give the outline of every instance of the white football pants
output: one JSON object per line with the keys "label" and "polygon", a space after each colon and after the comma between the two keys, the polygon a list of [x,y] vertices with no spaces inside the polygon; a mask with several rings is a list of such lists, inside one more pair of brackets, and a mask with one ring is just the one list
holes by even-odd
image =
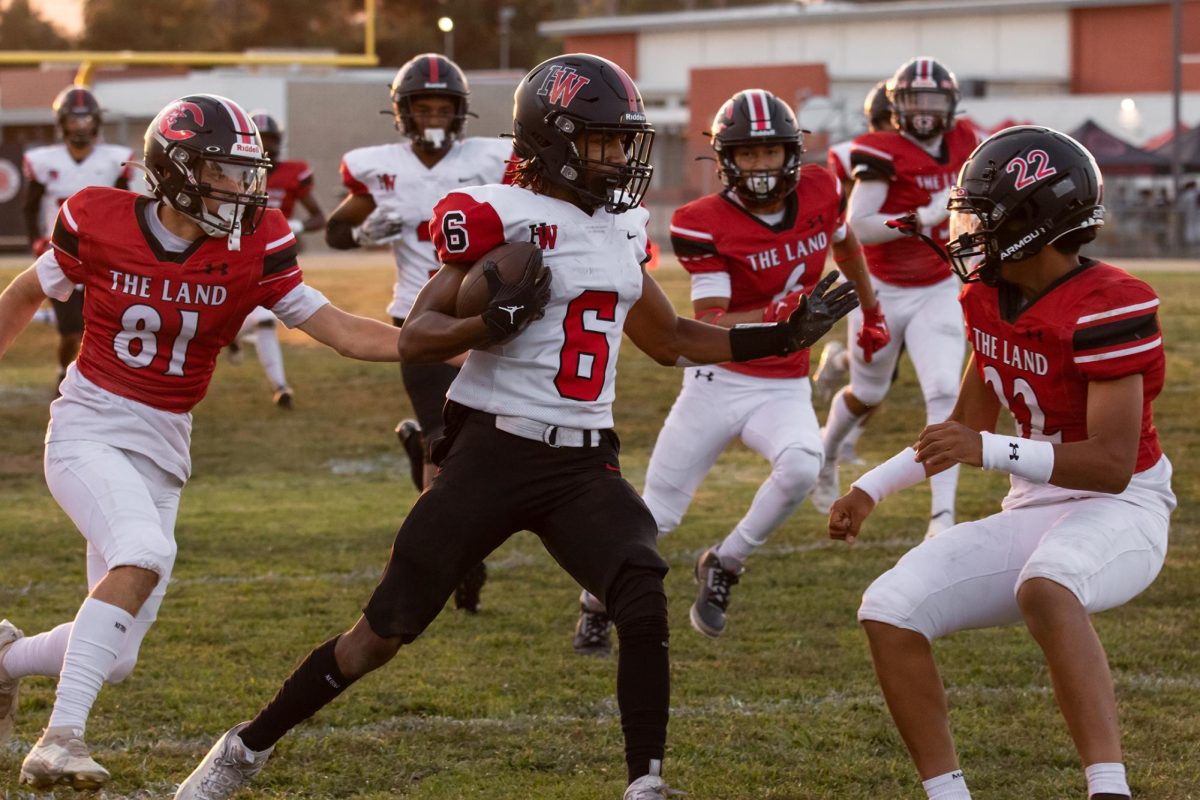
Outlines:
{"label": "white football pants", "polygon": [[770,462],[773,470],[759,490],[750,508],[722,546],[722,553],[741,560],[764,541],[795,510],[812,488],[823,461],[819,427],[811,402],[810,379],[772,379],[747,376],[715,366],[685,369],[682,389],[663,426],[650,459],[643,498],[654,516],[661,536],[678,526],[703,478],[735,436]]}

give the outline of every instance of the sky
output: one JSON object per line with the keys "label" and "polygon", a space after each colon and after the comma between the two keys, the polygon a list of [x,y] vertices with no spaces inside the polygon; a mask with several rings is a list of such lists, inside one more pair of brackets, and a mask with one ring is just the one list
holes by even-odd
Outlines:
{"label": "sky", "polygon": [[71,36],[78,34],[82,25],[82,12],[83,0],[31,0],[31,5],[35,8],[47,19],[53,23],[64,33]]}

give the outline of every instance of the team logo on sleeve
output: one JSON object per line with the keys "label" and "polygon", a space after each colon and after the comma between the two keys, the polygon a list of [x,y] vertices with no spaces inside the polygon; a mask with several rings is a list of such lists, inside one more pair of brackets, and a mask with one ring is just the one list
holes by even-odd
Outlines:
{"label": "team logo on sleeve", "polygon": [[167,139],[179,141],[191,138],[201,131],[204,123],[204,112],[197,104],[185,101],[177,103],[162,113],[158,132]]}
{"label": "team logo on sleeve", "polygon": [[578,74],[574,68],[556,65],[549,69],[541,87],[537,90],[537,94],[548,97],[548,104],[568,108],[575,97],[582,88],[591,82],[590,78]]}

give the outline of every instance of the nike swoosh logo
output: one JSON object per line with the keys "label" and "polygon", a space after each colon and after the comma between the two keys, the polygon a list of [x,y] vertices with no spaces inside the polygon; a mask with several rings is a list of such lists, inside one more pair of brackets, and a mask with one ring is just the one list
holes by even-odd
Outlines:
{"label": "nike swoosh logo", "polygon": [[630,234],[626,233],[627,240],[632,240],[637,238],[637,234]]}

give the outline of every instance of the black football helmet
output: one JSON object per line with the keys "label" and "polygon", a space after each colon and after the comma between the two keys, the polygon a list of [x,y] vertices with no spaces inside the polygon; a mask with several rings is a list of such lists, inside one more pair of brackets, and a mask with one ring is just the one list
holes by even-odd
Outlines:
{"label": "black football helmet", "polygon": [[[514,94],[513,133],[515,156],[527,162],[518,169],[529,169],[544,181],[570,189],[584,206],[620,213],[640,205],[654,170],[649,161],[655,131],[646,118],[642,98],[634,82],[620,66],[604,58],[588,54],[570,54],[554,57],[533,68],[521,81]],[[603,152],[601,159],[585,159],[589,141],[611,141],[614,135],[619,136],[625,162],[621,166],[611,163]]]}
{"label": "black football helmet", "polygon": [[[198,94],[184,97],[169,103],[151,122],[146,132],[144,156],[148,182],[155,196],[198,224],[208,236],[229,237],[230,250],[239,250],[241,235],[253,232],[267,206],[266,175],[270,162],[265,158],[260,135],[249,116],[236,102],[216,95]],[[217,207],[211,210],[205,200],[216,201]]]}
{"label": "black football helmet", "polygon": [[880,81],[873,86],[864,99],[863,113],[868,123],[869,131],[890,130],[893,126],[893,108],[888,96],[886,82]]}
{"label": "black football helmet", "polygon": [[[468,105],[469,85],[463,72],[453,61],[439,54],[427,53],[412,58],[399,69],[390,88],[395,127],[411,140],[414,146],[434,150],[442,150],[462,135],[469,111]],[[413,98],[426,95],[444,96],[454,100],[456,109],[446,128],[425,128],[415,120],[411,107]]]}
{"label": "black football helmet", "polygon": [[928,57],[917,57],[902,65],[887,83],[887,97],[893,107],[896,127],[920,140],[928,140],[945,133],[953,126],[957,105],[961,97],[957,80],[953,73],[938,61]]}
{"label": "black football helmet", "polygon": [[[86,147],[98,137],[101,121],[101,108],[95,95],[86,87],[72,86],[61,91],[53,101],[52,108],[59,128],[64,140],[77,147]],[[83,125],[68,127],[68,120],[79,120]]]}
{"label": "black football helmet", "polygon": [[284,130],[277,120],[266,111],[261,109],[250,112],[250,118],[259,132],[263,145],[265,158],[276,163],[282,156],[282,143],[284,135]]}
{"label": "black football helmet", "polygon": [[[750,204],[775,201],[793,192],[799,181],[800,157],[804,151],[803,133],[791,108],[770,92],[760,89],[747,89],[737,93],[724,103],[714,118],[710,132],[712,146],[718,158],[718,172],[725,187]],[[743,171],[735,163],[734,154],[737,147],[769,143],[782,145],[785,151],[784,162],[779,169]]]}
{"label": "black football helmet", "polygon": [[980,144],[964,164],[950,196],[949,240],[947,252],[954,270],[964,282],[979,281],[993,287],[1000,280],[1000,264],[1024,261],[1071,232],[1097,228],[1104,224],[1103,179],[1093,156],[1076,140],[1060,132],[1039,126],[1018,126],[1001,130]]}

